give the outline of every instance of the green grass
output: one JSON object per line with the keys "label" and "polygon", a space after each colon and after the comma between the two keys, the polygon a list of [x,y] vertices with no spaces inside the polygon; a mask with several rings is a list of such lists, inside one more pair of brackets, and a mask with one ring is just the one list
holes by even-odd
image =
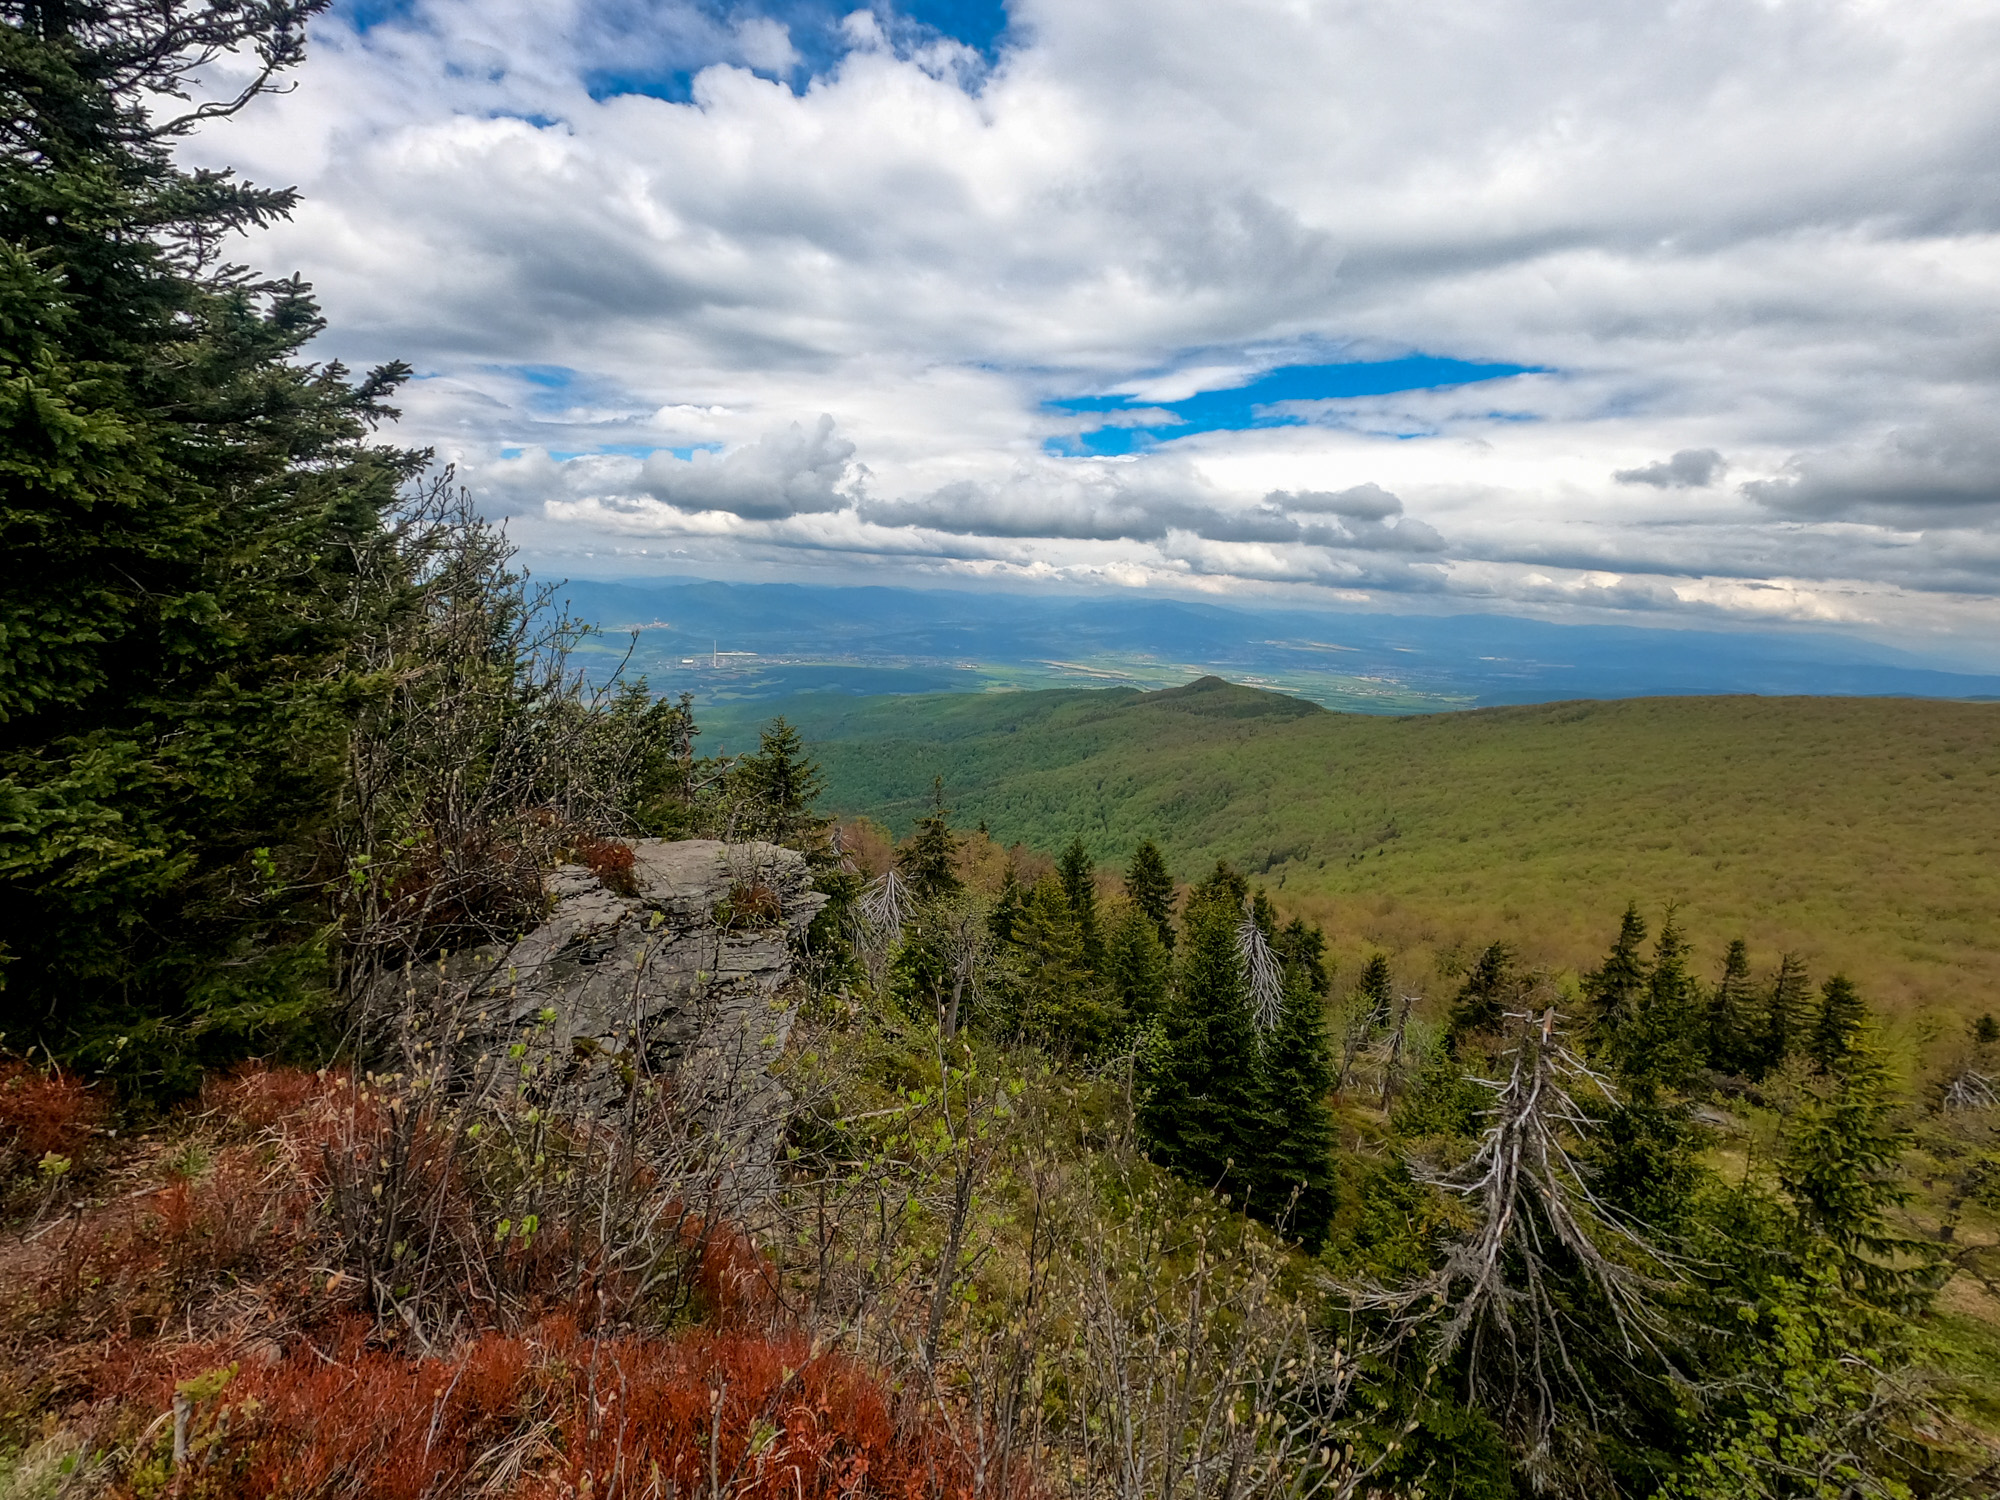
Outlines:
{"label": "green grass", "polygon": [[908,829],[940,774],[961,826],[985,821],[995,838],[1050,850],[1080,834],[1103,864],[1121,864],[1138,838],[1155,836],[1184,880],[1225,856],[1255,875],[1288,907],[1327,923],[1344,958],[1377,944],[1397,952],[1407,981],[1437,988],[1433,959],[1505,936],[1533,960],[1580,969],[1602,955],[1628,897],[1652,911],[1676,901],[1705,968],[1740,933],[1761,965],[1798,948],[1821,974],[1846,968],[1885,1012],[1936,1025],[2000,1006],[2000,705],[1927,700],[1727,697],[1575,702],[1396,718],[1342,713],[1211,680],[1174,691],[1086,690],[860,699],[816,695],[710,713],[704,745],[743,748],[749,727],[781,711],[802,727],[828,774],[827,807]]}

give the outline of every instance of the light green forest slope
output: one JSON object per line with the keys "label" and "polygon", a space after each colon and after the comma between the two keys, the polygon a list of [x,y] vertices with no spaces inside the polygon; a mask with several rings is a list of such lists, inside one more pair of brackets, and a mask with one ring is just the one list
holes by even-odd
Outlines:
{"label": "light green forest slope", "polygon": [[2000,706],[1923,700],[1728,697],[1576,702],[1397,718],[1341,714],[1211,679],[1167,692],[1067,691],[861,699],[816,695],[707,714],[703,749],[748,748],[750,726],[780,711],[802,728],[828,775],[827,807],[907,830],[940,775],[961,827],[985,822],[995,838],[1051,851],[1079,834],[1102,864],[1120,864],[1137,839],[1156,837],[1184,881],[1225,856],[1260,878],[1285,906],[1327,923],[1344,958],[1377,943],[1396,949],[1408,983],[1425,982],[1436,958],[1505,936],[1534,961],[1586,967],[1602,954],[1628,898],[1656,912],[1675,901],[1706,970],[1732,935],[1746,935],[1760,967],[1797,948],[1820,974],[1845,967],[1887,1012],[1949,1018],[2000,1008]]}

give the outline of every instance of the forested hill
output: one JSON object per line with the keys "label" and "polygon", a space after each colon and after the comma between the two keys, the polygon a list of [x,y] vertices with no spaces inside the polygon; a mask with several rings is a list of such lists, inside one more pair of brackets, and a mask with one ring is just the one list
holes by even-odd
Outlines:
{"label": "forested hill", "polygon": [[1676,901],[1705,968],[1739,932],[1761,963],[1798,948],[1820,973],[1845,966],[1887,1010],[1974,1013],[2000,1006],[2000,706],[1924,700],[1722,697],[1573,702],[1399,718],[1346,714],[1209,678],[1169,691],[1091,690],[857,699],[822,694],[708,712],[703,748],[745,748],[748,726],[781,712],[802,729],[828,774],[827,807],[908,829],[939,775],[960,826],[987,825],[995,838],[1051,850],[1080,835],[1103,864],[1121,863],[1139,838],[1156,837],[1182,880],[1197,876],[1218,857],[1233,859],[1293,907],[1326,922],[1343,951],[1378,942],[1413,956],[1508,937],[1532,959],[1581,966],[1595,962],[1629,897],[1653,908]]}

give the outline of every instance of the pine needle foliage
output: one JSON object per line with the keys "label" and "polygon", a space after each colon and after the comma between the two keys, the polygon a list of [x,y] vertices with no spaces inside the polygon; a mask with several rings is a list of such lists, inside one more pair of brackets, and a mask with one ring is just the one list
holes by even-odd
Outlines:
{"label": "pine needle foliage", "polygon": [[[345,699],[344,650],[373,607],[356,596],[362,556],[377,544],[379,516],[422,457],[369,443],[408,367],[388,364],[362,377],[300,358],[323,324],[308,287],[295,279],[261,279],[219,258],[231,235],[287,217],[295,197],[175,163],[174,144],[199,122],[234,112],[302,58],[305,25],[325,0],[228,5],[194,0],[0,3],[0,330],[0,903],[8,1002],[35,1044],[154,1089],[186,1087],[202,1058],[277,1041],[302,1019],[318,975],[311,915],[271,896],[272,850],[299,845],[328,813],[338,784]],[[232,99],[187,105],[198,75],[225,52],[252,62],[252,80]]]}
{"label": "pine needle foliage", "polygon": [[1257,1117],[1261,1100],[1258,1043],[1238,947],[1238,906],[1229,900],[1210,898],[1191,904],[1184,929],[1177,982],[1166,1013],[1162,1053],[1151,1075],[1138,1122],[1155,1159],[1189,1179],[1214,1186],[1233,1184],[1239,1196],[1251,1173],[1251,1157],[1258,1143]]}
{"label": "pine needle foliage", "polygon": [[1753,982],[1747,944],[1741,936],[1729,942],[1721,975],[1708,996],[1705,1011],[1708,1066],[1724,1074],[1748,1075],[1755,1065],[1755,1040],[1753,1032]]}
{"label": "pine needle foliage", "polygon": [[1334,1162],[1337,1129],[1326,1101],[1334,1082],[1322,999],[1300,973],[1287,979],[1279,1020],[1264,1041],[1261,1063],[1264,1127],[1268,1133],[1255,1160],[1258,1182],[1252,1208],[1273,1220],[1315,1254],[1325,1242],[1337,1202]]}
{"label": "pine needle foliage", "polygon": [[1137,844],[1124,878],[1127,898],[1153,925],[1162,945],[1171,953],[1175,942],[1173,918],[1176,896],[1175,884],[1164,857],[1155,841],[1149,837]]}

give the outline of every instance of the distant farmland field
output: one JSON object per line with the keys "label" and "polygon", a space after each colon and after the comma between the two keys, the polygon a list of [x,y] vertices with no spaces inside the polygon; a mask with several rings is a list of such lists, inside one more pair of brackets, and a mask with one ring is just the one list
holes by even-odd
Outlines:
{"label": "distant farmland field", "polygon": [[1396,718],[1330,713],[1295,700],[1206,679],[1188,687],[1150,694],[1118,689],[860,699],[813,695],[711,714],[703,744],[743,747],[753,724],[781,711],[802,728],[828,773],[827,807],[907,830],[940,775],[958,823],[1046,850],[1081,835],[1101,864],[1119,865],[1138,838],[1156,837],[1182,880],[1227,857],[1259,879],[1285,906],[1327,923],[1346,966],[1374,944],[1396,949],[1406,982],[1438,989],[1437,960],[1505,936],[1534,961],[1582,969],[1602,954],[1628,898],[1657,914],[1674,902],[1706,972],[1731,936],[1745,935],[1760,967],[1796,948],[1820,975],[1844,967],[1883,1009],[1913,1023],[2000,1010],[2000,705],[1868,698],[1672,698],[1562,703]]}

